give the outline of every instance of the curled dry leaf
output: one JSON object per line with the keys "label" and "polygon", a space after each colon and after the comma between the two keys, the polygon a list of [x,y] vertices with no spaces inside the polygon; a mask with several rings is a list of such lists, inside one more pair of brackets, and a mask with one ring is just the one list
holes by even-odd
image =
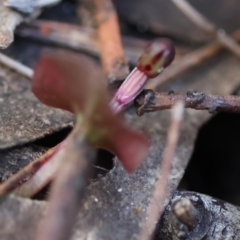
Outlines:
{"label": "curled dry leaf", "polygon": [[126,127],[120,116],[113,113],[109,106],[109,98],[105,82],[104,76],[100,68],[91,60],[85,56],[66,51],[56,51],[46,50],[43,53],[35,71],[32,82],[32,91],[38,98],[42,102],[50,106],[67,110],[73,112],[77,115],[77,121],[76,128],[81,129],[81,133],[85,135],[86,139],[92,144],[97,147],[106,149],[116,154],[121,161],[123,165],[128,172],[132,172],[139,166],[146,156],[148,149],[148,142],[146,138]]}

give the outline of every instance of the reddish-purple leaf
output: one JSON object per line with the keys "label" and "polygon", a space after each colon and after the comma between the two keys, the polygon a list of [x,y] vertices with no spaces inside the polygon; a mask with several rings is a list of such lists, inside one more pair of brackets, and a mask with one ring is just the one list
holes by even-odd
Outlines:
{"label": "reddish-purple leaf", "polygon": [[32,91],[40,101],[50,106],[64,109],[77,114],[83,119],[81,128],[89,142],[98,147],[107,149],[117,155],[127,171],[132,172],[139,166],[146,156],[148,149],[148,142],[145,137],[127,128],[119,115],[117,116],[109,109],[109,97],[106,88],[104,75],[98,65],[84,55],[76,54],[66,51],[45,51],[42,55],[40,60],[36,68],[34,76],[32,80]]}

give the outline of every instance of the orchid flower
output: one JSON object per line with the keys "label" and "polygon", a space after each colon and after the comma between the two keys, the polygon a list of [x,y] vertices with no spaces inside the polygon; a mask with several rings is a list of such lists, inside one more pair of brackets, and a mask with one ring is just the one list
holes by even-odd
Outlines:
{"label": "orchid flower", "polygon": [[[130,129],[125,125],[123,120],[112,111],[109,106],[109,97],[106,85],[106,81],[103,73],[99,66],[92,61],[89,57],[81,54],[75,54],[70,51],[44,51],[36,67],[32,82],[32,90],[35,95],[40,101],[49,106],[63,109],[71,112],[76,115],[76,124],[73,131],[78,133],[86,139],[91,144],[96,147],[106,149],[112,152],[118,157],[125,168],[128,172],[132,172],[140,165],[147,155],[149,145],[149,141],[142,135]],[[64,143],[60,146],[64,147]]]}
{"label": "orchid flower", "polygon": [[94,146],[107,149],[117,155],[125,168],[128,172],[132,172],[139,166],[146,156],[149,144],[148,140],[140,134],[133,131],[126,127],[120,116],[116,116],[116,114],[130,104],[141,91],[149,78],[154,78],[173,61],[175,53],[174,47],[171,41],[167,39],[156,39],[147,45],[138,61],[137,66],[127,78],[117,92],[110,103],[105,78],[100,68],[86,56],[66,51],[45,51],[37,65],[32,82],[32,90],[36,97],[42,102],[50,106],[60,108],[76,114],[77,121],[74,131],[82,135]]}
{"label": "orchid flower", "polygon": [[163,38],[159,38],[149,43],[145,48],[141,56],[138,61],[137,65],[123,83],[116,93],[111,101],[110,105],[112,110],[117,113],[121,111],[129,105],[142,90],[144,86],[150,78],[154,78],[160,74],[166,67],[170,65],[174,58],[175,54],[175,49],[173,43],[169,39]]}

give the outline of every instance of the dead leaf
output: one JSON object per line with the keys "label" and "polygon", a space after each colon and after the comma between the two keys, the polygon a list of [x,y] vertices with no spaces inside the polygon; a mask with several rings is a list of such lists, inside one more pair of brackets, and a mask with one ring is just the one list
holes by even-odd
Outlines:
{"label": "dead leaf", "polygon": [[3,149],[31,142],[37,139],[42,138],[47,135],[69,126],[72,126],[74,120],[74,116],[68,112],[47,107],[40,103],[31,92],[30,87],[30,80],[27,79],[1,66],[0,71],[0,143],[0,149]]}

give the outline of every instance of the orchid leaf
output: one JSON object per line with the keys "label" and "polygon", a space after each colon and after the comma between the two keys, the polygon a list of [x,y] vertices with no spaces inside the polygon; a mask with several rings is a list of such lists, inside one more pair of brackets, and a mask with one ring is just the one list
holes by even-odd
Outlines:
{"label": "orchid leaf", "polygon": [[32,90],[38,99],[45,104],[50,106],[67,110],[77,115],[77,122],[75,127],[83,134],[90,143],[96,147],[107,149],[117,155],[125,168],[128,172],[132,172],[139,166],[146,156],[148,149],[148,140],[143,136],[138,133],[131,130],[126,126],[120,116],[113,113],[109,106],[109,97],[105,82],[105,78],[99,66],[86,56],[66,51],[52,51],[48,50],[44,51],[36,67],[32,82]]}

